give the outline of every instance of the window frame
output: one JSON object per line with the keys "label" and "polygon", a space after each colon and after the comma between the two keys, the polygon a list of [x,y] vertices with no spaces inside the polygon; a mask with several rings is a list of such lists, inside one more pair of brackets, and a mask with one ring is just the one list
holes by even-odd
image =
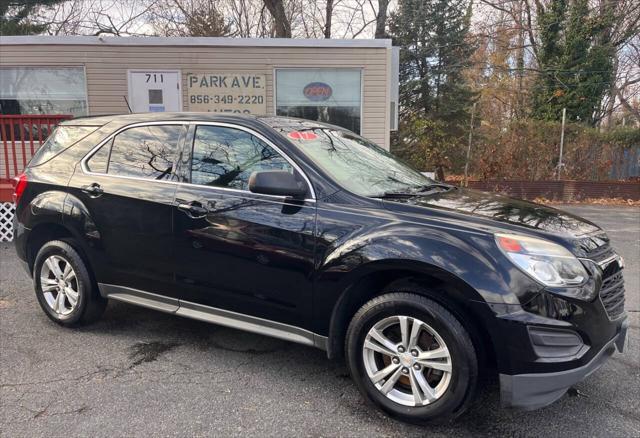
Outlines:
{"label": "window frame", "polygon": [[360,66],[340,67],[330,67],[332,66],[322,67],[296,66],[291,66],[281,67],[275,66],[273,69],[273,108],[272,106],[273,113],[273,117],[280,117],[277,113],[278,100],[277,97],[277,83],[278,79],[277,72],[280,70],[309,70],[307,71],[328,70],[359,71],[360,76],[360,109],[359,113],[360,123],[360,132],[356,132],[357,135],[363,136],[364,128],[364,71],[364,67]]}
{"label": "window frame", "polygon": [[[225,191],[283,200],[287,198],[286,196],[272,195],[256,193],[246,190],[194,184],[190,182],[190,173],[195,133],[198,126],[215,126],[236,129],[249,133],[262,141],[279,153],[302,177],[308,189],[308,195],[303,201],[315,202],[317,198],[312,184],[307,175],[295,161],[279,147],[256,130],[232,123],[222,122],[190,121],[155,121],[153,122],[142,122],[130,124],[119,128],[101,141],[86,154],[80,163],[82,171],[85,175],[103,176],[133,180],[149,181],[167,184],[182,184],[193,187],[216,191]],[[155,125],[183,125],[187,130],[185,137],[181,139],[178,149],[176,167],[181,168],[186,165],[189,170],[189,181],[180,181],[156,180],[142,177],[93,172],[89,169],[87,163],[97,152],[101,147],[110,142],[119,134],[127,129]],[[180,177],[180,172],[175,172]]]}
{"label": "window frame", "polygon": [[[181,121],[159,121],[157,122],[144,122],[136,123],[124,126],[118,129],[109,135],[88,152],[81,161],[81,168],[84,174],[133,180],[150,181],[160,183],[177,184],[181,181],[161,180],[136,176],[121,175],[91,171],[88,166],[87,162],[105,145],[113,142],[114,138],[118,135],[127,130],[140,127],[153,126],[177,125],[185,127],[185,134],[178,140],[177,149],[176,162],[173,164],[175,169],[180,163],[180,159],[185,141],[188,137],[189,133],[189,123]],[[107,163],[107,173],[109,168],[109,162],[111,158],[111,151],[110,149]],[[177,174],[174,169],[173,174]],[[110,148],[114,145],[111,143]]]}

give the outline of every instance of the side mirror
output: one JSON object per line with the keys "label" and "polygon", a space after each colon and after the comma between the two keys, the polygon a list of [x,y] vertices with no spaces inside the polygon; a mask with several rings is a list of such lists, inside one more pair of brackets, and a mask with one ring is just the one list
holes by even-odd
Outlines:
{"label": "side mirror", "polygon": [[249,179],[249,190],[254,193],[301,198],[307,194],[307,188],[305,183],[297,180],[294,174],[283,170],[267,170],[265,171],[256,171],[252,173]]}

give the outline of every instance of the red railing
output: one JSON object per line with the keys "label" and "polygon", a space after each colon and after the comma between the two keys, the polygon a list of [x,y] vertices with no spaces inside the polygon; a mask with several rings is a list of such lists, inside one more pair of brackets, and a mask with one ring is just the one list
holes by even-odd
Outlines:
{"label": "red railing", "polygon": [[55,126],[64,120],[71,119],[72,115],[0,115],[0,139],[2,146],[0,153],[0,201],[8,201],[6,193],[10,191],[10,179],[21,173],[35,152],[50,134]]}

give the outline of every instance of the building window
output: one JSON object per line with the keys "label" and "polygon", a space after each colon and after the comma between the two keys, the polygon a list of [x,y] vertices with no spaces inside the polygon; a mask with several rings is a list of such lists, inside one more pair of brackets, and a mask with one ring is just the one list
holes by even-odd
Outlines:
{"label": "building window", "polygon": [[325,122],[341,126],[357,133],[361,131],[361,69],[348,69],[307,68],[303,69],[276,69],[276,115],[296,117]]}
{"label": "building window", "polygon": [[1,67],[0,72],[0,110],[2,114],[70,114],[76,116],[88,115],[88,111],[85,81],[85,73],[83,67]]}

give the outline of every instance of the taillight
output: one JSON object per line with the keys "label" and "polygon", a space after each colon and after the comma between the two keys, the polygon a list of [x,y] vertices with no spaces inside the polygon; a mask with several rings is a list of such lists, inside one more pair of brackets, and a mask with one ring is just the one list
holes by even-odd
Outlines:
{"label": "taillight", "polygon": [[23,173],[13,178],[14,191],[13,196],[13,200],[16,205],[19,201],[27,186],[27,175]]}

